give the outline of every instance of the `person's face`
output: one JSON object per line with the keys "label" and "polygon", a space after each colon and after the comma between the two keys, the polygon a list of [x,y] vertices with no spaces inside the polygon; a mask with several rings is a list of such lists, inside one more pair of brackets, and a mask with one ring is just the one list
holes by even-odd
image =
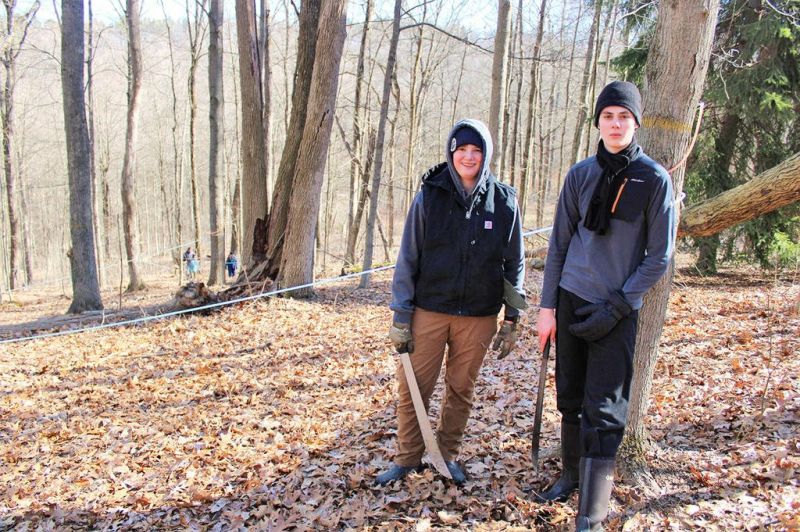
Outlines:
{"label": "person's face", "polygon": [[481,168],[483,157],[483,152],[481,148],[473,144],[466,144],[458,147],[453,154],[453,163],[457,172],[462,179],[470,182],[476,179]]}
{"label": "person's face", "polygon": [[601,137],[607,150],[612,153],[616,153],[622,150],[631,144],[635,132],[638,126],[632,113],[626,108],[619,106],[608,106],[601,111],[599,118],[598,125]]}

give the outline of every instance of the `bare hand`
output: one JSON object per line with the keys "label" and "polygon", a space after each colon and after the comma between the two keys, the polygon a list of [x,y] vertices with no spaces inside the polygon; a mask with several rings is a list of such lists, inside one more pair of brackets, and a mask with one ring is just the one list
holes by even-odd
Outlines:
{"label": "bare hand", "polygon": [[555,309],[541,308],[538,315],[537,324],[537,330],[539,341],[539,349],[543,352],[546,344],[549,340],[552,346],[556,344],[556,326]]}

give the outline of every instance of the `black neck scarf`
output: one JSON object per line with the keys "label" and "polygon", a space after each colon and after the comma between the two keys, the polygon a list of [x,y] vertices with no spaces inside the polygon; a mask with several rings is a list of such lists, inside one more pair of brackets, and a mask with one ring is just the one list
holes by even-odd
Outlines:
{"label": "black neck scarf", "polygon": [[595,187],[589,207],[584,222],[586,228],[601,235],[605,234],[609,225],[612,204],[623,178],[621,174],[633,160],[637,159],[642,151],[640,146],[634,141],[624,149],[617,153],[611,153],[606,149],[602,140],[600,140],[596,156],[598,163],[602,169],[602,174]]}

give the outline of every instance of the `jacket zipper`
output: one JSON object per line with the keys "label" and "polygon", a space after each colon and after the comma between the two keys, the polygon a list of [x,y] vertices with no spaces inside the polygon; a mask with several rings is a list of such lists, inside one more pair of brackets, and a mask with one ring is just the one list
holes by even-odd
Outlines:
{"label": "jacket zipper", "polygon": [[614,214],[619,201],[625,187],[628,181],[628,177],[627,179],[626,177],[621,185],[611,209],[611,214]]}

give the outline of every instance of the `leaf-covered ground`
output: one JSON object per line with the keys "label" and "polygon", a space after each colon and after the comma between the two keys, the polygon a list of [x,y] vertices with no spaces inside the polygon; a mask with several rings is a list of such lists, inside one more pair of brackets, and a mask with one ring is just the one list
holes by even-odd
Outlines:
{"label": "leaf-covered ground", "polygon": [[[0,347],[0,529],[197,529],[201,530],[366,529],[570,530],[577,499],[564,504],[535,504],[529,491],[542,489],[557,470],[555,433],[557,426],[551,364],[542,442],[549,456],[538,475],[531,470],[530,443],[539,359],[530,316],[523,318],[521,340],[515,353],[500,362],[491,353],[484,364],[461,456],[471,480],[461,489],[447,483],[430,470],[383,489],[372,486],[373,475],[390,464],[394,446],[395,360],[386,343],[389,275],[382,274],[369,290],[356,290],[354,281],[319,289],[313,300],[275,299],[244,304],[212,314]],[[624,483],[615,487],[608,524],[609,530],[796,530],[800,525],[800,356],[800,281],[752,272],[731,272],[710,278],[677,275],[655,377],[648,425],[654,442],[649,461],[661,494],[648,499]],[[539,285],[534,272],[528,286]]]}

